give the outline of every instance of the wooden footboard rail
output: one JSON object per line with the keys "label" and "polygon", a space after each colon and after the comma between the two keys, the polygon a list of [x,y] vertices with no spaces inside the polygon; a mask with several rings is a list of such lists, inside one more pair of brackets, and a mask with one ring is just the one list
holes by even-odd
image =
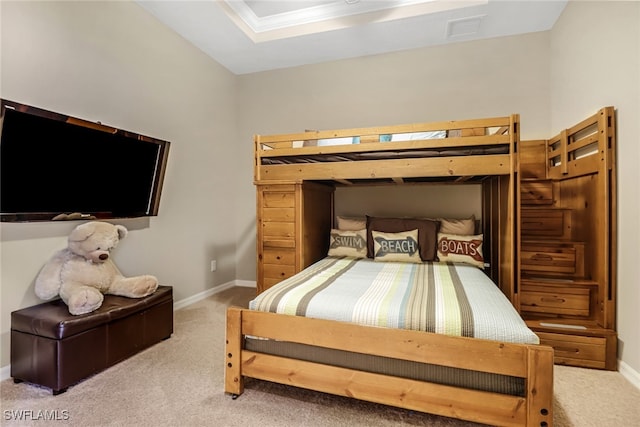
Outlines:
{"label": "wooden footboard rail", "polygon": [[[501,175],[509,175],[515,166],[512,160],[518,138],[519,114],[503,117],[454,121],[321,131],[309,131],[298,133],[274,135],[254,135],[255,162],[254,181],[275,180],[346,180],[387,178],[398,179],[402,178]],[[344,160],[342,155],[361,153],[393,153],[397,156],[401,152],[424,150],[457,150],[493,147],[506,146],[506,152],[501,154],[444,155],[433,157],[392,158],[384,159],[379,156],[370,160]],[[327,161],[284,164],[264,164],[263,159],[288,159],[297,156],[324,156]],[[392,135],[422,134],[440,132],[440,136],[433,139],[413,139],[401,141],[391,141]],[[323,145],[317,141],[342,140],[335,144]]]}
{"label": "wooden footboard rail", "polygon": [[[438,415],[501,426],[552,426],[553,419],[553,349],[546,346],[515,344],[413,331],[363,326],[349,323],[277,314],[232,307],[227,310],[225,392],[239,396],[244,389],[243,378],[249,377]],[[517,377],[525,379],[525,396],[521,397],[443,385],[343,368],[248,351],[243,349],[244,336],[247,335],[432,364]]]}

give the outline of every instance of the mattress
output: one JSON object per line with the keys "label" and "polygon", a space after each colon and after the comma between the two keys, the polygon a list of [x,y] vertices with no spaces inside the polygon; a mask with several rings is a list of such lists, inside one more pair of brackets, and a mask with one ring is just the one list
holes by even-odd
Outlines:
{"label": "mattress", "polygon": [[362,259],[346,257],[326,257],[293,276],[268,289],[250,302],[250,309],[270,312],[357,323],[363,325],[393,328],[400,328],[458,336],[463,336],[523,344],[539,344],[539,339],[527,326],[510,302],[482,270],[474,266],[460,263],[426,262],[421,263],[381,262],[366,258]]}
{"label": "mattress", "polygon": [[281,156],[267,157],[261,157],[261,163],[264,165],[287,164],[331,162],[394,159],[441,157],[482,155],[509,154],[509,145],[495,145],[493,146],[477,146],[466,148],[435,148],[416,150],[400,150],[361,152],[314,155]]}
{"label": "mattress", "polygon": [[[327,257],[263,292],[250,302],[250,309],[386,327],[412,329],[458,336],[466,336],[518,343],[539,344],[539,339],[526,325],[514,308],[493,282],[477,267],[465,264],[432,262],[418,263],[382,262],[344,257]],[[380,374],[432,382],[445,385],[519,396],[524,396],[525,388],[524,378],[439,366],[430,364],[253,337],[245,337],[245,349],[252,351]]]}
{"label": "mattress", "polygon": [[525,382],[523,378],[443,366],[406,360],[395,359],[374,355],[332,349],[295,343],[246,337],[244,346],[246,350],[350,369],[354,369],[367,372],[428,382],[444,385],[517,396],[525,396]]}

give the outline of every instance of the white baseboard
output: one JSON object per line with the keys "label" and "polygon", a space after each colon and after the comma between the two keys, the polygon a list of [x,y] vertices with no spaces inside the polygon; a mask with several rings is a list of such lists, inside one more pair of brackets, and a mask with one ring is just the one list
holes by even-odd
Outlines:
{"label": "white baseboard", "polygon": [[10,366],[12,365],[7,365],[1,368],[0,369],[0,381],[6,380],[6,379],[10,378]]}
{"label": "white baseboard", "polygon": [[255,281],[239,280],[234,280],[224,284],[216,286],[194,295],[179,301],[174,302],[174,311],[185,307],[195,303],[217,293],[221,292],[232,287],[238,286],[243,287],[255,287],[257,286]]}
{"label": "white baseboard", "polygon": [[640,390],[640,372],[636,371],[623,361],[619,361],[618,370],[622,376],[626,379],[633,385]]}
{"label": "white baseboard", "polygon": [[236,280],[232,283],[234,283],[234,286],[247,287],[257,288],[257,284],[256,281],[242,280]]}

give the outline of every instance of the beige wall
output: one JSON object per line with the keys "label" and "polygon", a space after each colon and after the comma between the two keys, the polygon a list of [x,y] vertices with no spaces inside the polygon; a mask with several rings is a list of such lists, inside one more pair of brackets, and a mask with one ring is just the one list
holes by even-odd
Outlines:
{"label": "beige wall", "polygon": [[617,111],[617,127],[618,229],[618,299],[617,320],[619,336],[619,357],[623,362],[619,368],[635,370],[636,380],[640,385],[640,334],[637,329],[640,324],[640,246],[640,155],[640,2],[613,2],[609,1],[587,2],[571,1],[551,32],[551,78],[552,86],[550,103],[551,125],[554,134],[564,127],[575,123],[605,106],[615,106]]}
{"label": "beige wall", "polygon": [[[2,2],[1,96],[8,99],[150,135],[172,142],[159,216],[149,220],[129,220],[120,222],[131,230],[114,253],[115,260],[125,275],[155,274],[163,284],[173,285],[176,302],[212,287],[235,279],[235,247],[233,189],[229,184],[235,175],[234,153],[235,127],[235,76],[163,26],[133,2]],[[10,312],[39,302],[33,293],[33,282],[40,268],[56,250],[65,246],[68,233],[77,223],[3,224],[1,228],[0,319],[1,366],[8,365]],[[83,178],[96,180],[96,192],[103,185],[109,185],[109,175],[118,172],[116,164],[113,171],[96,171],[96,176]],[[73,170],[67,175],[56,177],[61,186],[74,185]],[[218,259],[218,271],[209,272],[209,261],[212,257]]]}

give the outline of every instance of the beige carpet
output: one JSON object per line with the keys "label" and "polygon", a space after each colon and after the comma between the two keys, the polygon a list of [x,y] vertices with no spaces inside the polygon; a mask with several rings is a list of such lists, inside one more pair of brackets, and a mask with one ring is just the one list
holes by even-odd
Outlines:
{"label": "beige carpet", "polygon": [[[245,393],[234,401],[223,391],[224,335],[225,308],[230,305],[246,306],[255,289],[238,287],[227,290],[176,312],[173,337],[105,371],[85,380],[58,396],[52,396],[49,390],[25,383],[15,384],[9,379],[0,383],[2,413],[0,421],[1,426],[47,426],[52,425],[93,426],[261,426],[472,426],[476,424],[425,414],[254,380],[247,381]],[[619,373],[566,367],[555,367],[555,425],[563,427],[614,426],[640,426],[640,391],[623,378]]]}

